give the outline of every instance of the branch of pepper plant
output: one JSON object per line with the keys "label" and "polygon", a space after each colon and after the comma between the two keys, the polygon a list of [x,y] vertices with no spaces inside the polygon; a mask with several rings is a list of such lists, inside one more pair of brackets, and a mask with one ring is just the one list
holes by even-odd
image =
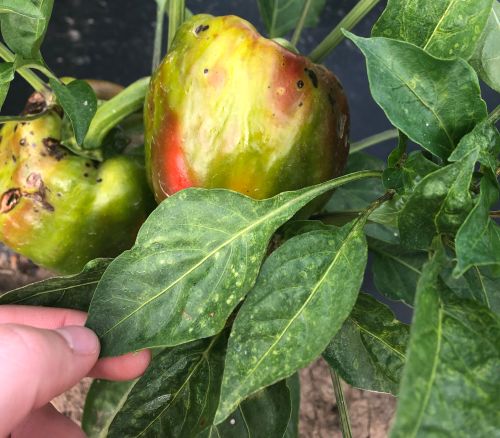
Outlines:
{"label": "branch of pepper plant", "polygon": [[340,424],[343,438],[352,438],[352,434],[349,416],[347,405],[342,388],[340,379],[335,371],[331,367],[330,369],[331,377],[335,396],[337,404],[337,408],[339,413]]}

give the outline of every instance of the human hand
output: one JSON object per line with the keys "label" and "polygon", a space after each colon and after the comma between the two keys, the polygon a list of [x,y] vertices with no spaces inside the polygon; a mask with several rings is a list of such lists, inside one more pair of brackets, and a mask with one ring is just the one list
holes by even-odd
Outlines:
{"label": "human hand", "polygon": [[10,305],[2,305],[0,309],[0,437],[11,436],[15,438],[29,437],[74,438],[85,436],[82,430],[74,423],[62,415],[50,404],[50,400],[73,386],[85,376],[89,376],[114,380],[129,380],[141,375],[145,370],[150,360],[150,354],[147,350],[114,358],[98,359],[100,348],[98,339],[94,332],[83,326],[87,317],[86,313],[74,310]]}

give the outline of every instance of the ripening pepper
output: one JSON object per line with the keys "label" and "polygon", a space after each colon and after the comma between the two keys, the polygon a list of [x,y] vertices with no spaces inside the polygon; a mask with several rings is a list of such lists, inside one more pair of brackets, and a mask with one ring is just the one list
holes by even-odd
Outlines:
{"label": "ripening pepper", "polygon": [[328,70],[260,35],[250,23],[236,16],[215,17],[208,15],[195,15],[179,28],[169,52],[153,75],[145,102],[145,123],[146,165],[157,202],[186,187],[228,188],[258,199],[270,197],[282,191],[292,190],[319,183],[339,175],[344,168],[348,153],[349,111],[343,89],[336,77]]}
{"label": "ripening pepper", "polygon": [[[89,260],[100,257],[113,257],[132,245],[140,226],[152,209],[154,202],[147,184],[144,166],[138,158],[122,155],[111,157],[101,163],[75,155],[61,145],[62,118],[57,110],[50,110],[40,118],[27,122],[9,122],[4,125],[0,134],[0,241],[40,265],[64,274],[78,272]],[[31,104],[37,101],[37,96],[33,95]]]}

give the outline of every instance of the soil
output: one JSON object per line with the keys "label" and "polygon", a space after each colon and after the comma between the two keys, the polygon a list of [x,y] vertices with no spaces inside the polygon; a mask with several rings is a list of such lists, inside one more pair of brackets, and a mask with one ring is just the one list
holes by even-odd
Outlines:
{"label": "soil", "polygon": [[[342,438],[337,407],[334,396],[328,367],[323,360],[319,359],[300,372],[301,388],[300,438]],[[395,412],[395,398],[387,394],[374,393],[360,390],[344,385],[345,394],[350,416],[353,438],[381,438],[386,437]],[[50,276],[50,272],[39,268],[28,260],[9,251],[0,245],[0,293]],[[91,383],[91,378],[83,380],[69,391],[53,400],[53,403],[58,410],[75,421],[80,422],[86,394]]]}

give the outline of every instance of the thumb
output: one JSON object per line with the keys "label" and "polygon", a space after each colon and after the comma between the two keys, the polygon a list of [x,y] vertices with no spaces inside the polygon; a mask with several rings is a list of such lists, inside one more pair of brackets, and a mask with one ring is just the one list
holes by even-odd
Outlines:
{"label": "thumb", "polygon": [[8,434],[14,426],[33,410],[43,406],[56,396],[73,386],[88,373],[97,361],[100,348],[97,336],[88,328],[77,326],[64,327],[56,330],[48,330],[13,324],[0,324],[0,437]]}

